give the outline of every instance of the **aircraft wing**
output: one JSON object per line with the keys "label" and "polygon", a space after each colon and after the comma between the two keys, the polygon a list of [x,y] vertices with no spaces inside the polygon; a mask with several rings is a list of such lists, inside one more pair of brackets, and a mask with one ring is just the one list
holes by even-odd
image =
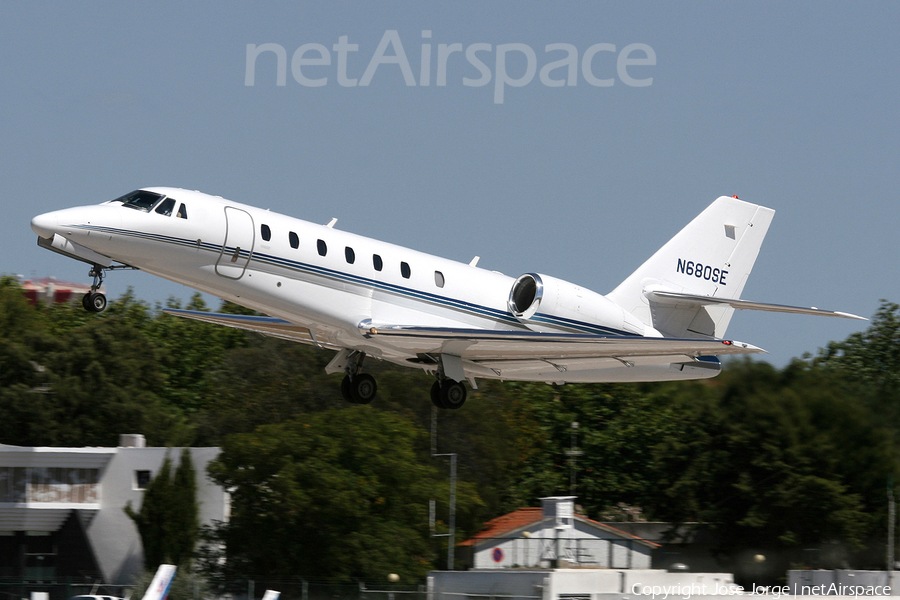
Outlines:
{"label": "aircraft wing", "polygon": [[659,338],[635,336],[612,336],[572,333],[549,333],[519,330],[493,330],[415,327],[401,326],[375,326],[365,322],[360,324],[360,331],[368,338],[393,338],[405,346],[401,340],[412,341],[419,347],[433,347],[435,352],[446,352],[474,362],[508,360],[603,359],[607,358],[623,361],[634,359],[666,357],[666,359],[679,358],[683,360],[706,356],[757,353],[765,353],[763,349],[746,343],[727,340]]}
{"label": "aircraft wing", "polygon": [[736,309],[753,310],[837,317],[862,320],[868,320],[867,318],[844,312],[824,310],[814,307],[803,307],[755,302],[746,300],[723,298],[659,290],[648,290],[644,294],[651,300],[665,304],[722,305],[727,305]]}
{"label": "aircraft wing", "polygon": [[315,338],[308,328],[282,319],[268,316],[248,315],[242,315],[178,309],[163,309],[164,313],[172,315],[218,325],[247,330],[282,339],[332,348],[336,347],[326,343],[322,343]]}
{"label": "aircraft wing", "polygon": [[[359,325],[361,335],[374,341],[378,338],[399,351],[406,351],[411,355],[434,353],[453,354],[473,363],[486,362],[580,359],[610,359],[623,362],[636,362],[664,360],[690,360],[702,356],[715,356],[766,352],[760,348],[746,343],[728,340],[657,338],[570,333],[548,333],[523,330],[494,330],[418,327],[394,325],[374,325],[366,320]],[[164,313],[223,326],[252,331],[286,340],[335,348],[335,346],[318,341],[307,327],[274,317],[226,314],[178,309],[165,309]]]}

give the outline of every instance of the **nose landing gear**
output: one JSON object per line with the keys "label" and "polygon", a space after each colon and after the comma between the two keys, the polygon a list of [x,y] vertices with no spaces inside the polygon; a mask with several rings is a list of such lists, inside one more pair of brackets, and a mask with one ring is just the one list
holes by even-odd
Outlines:
{"label": "nose landing gear", "polygon": [[103,282],[103,268],[98,265],[94,265],[89,273],[93,278],[93,282],[91,286],[91,291],[85,294],[82,298],[82,305],[86,311],[99,313],[105,310],[107,306],[107,300],[105,295],[98,291]]}

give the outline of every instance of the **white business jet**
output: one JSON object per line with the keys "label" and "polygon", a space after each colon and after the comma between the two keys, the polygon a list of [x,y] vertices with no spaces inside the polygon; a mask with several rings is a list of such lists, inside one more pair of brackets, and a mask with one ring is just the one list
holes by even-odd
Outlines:
{"label": "white business jet", "polygon": [[516,278],[476,267],[477,257],[468,265],[335,229],[335,219],[322,226],[195,191],[171,188],[144,188],[99,205],[70,208],[37,216],[30,222],[40,246],[90,264],[93,287],[82,301],[87,311],[103,311],[107,299],[98,291],[106,270],[136,268],[258,311],[267,316],[251,316],[168,309],[169,314],[262,333],[338,351],[325,371],[345,374],[341,390],[347,401],[365,404],[375,398],[376,381],[361,369],[366,356],[434,373],[431,400],[440,408],[457,409],[466,401],[466,380],[474,390],[478,378],[556,383],[687,380],[714,377],[722,368],[717,356],[764,352],[751,344],[722,339],[735,308],[862,319],[847,313],[739,300],[775,211],[726,196],[715,201],[607,296],[544,274],[527,273]]}

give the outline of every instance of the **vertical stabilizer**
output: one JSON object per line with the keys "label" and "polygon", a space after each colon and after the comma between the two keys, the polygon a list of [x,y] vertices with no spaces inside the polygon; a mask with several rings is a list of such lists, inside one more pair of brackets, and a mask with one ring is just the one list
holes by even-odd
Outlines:
{"label": "vertical stabilizer", "polygon": [[664,291],[732,299],[739,298],[755,261],[774,214],[774,210],[728,197],[719,197],[612,292],[607,297],[664,335],[674,337],[723,337],[734,310],[729,306],[702,306],[695,302],[650,301],[645,292]]}

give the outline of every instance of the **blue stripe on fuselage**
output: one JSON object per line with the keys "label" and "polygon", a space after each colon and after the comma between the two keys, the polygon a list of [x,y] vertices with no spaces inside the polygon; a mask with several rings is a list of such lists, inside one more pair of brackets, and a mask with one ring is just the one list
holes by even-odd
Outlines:
{"label": "blue stripe on fuselage", "polygon": [[[509,314],[503,311],[453,298],[439,295],[313,264],[293,260],[260,252],[249,252],[244,249],[239,249],[239,257],[278,267],[327,278],[373,288],[413,299],[468,312],[477,316],[486,317],[511,325],[521,326],[520,322]],[[181,246],[205,250],[218,254],[234,252],[237,248],[212,243],[138,231],[92,225],[68,225],[76,228],[150,240]],[[622,335],[640,337],[636,334],[598,325],[555,316],[538,313],[532,317],[531,321],[571,331],[605,335]]]}

